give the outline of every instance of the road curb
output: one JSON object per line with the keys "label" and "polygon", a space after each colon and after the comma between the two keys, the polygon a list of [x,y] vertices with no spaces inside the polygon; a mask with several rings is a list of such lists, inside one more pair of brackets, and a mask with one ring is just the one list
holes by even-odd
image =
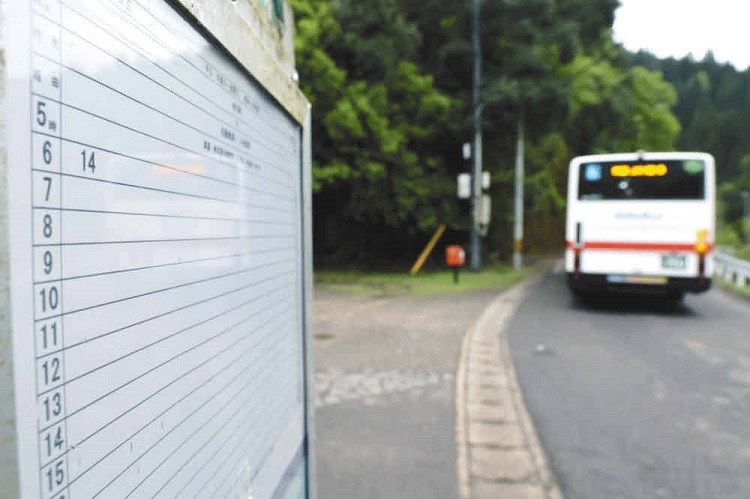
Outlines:
{"label": "road curb", "polygon": [[539,282],[548,265],[544,264],[532,276],[514,287],[499,294],[464,334],[456,377],[456,432],[458,487],[459,499],[503,498],[508,499],[563,499],[562,494],[555,478],[549,469],[547,460],[524,402],[512,361],[505,332],[508,323],[530,289]]}

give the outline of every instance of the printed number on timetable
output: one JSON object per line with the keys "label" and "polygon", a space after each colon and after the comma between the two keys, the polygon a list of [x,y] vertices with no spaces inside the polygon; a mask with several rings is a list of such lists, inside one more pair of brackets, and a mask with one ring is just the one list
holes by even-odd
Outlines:
{"label": "printed number on timetable", "polygon": [[52,283],[40,284],[35,287],[35,307],[36,319],[41,319],[50,318],[61,314],[61,294],[58,281]]}
{"label": "printed number on timetable", "polygon": [[47,468],[43,470],[44,483],[47,493],[56,493],[64,486],[66,477],[65,472],[65,462],[63,459],[59,459],[50,464]]}
{"label": "printed number on timetable", "polygon": [[47,460],[55,458],[64,452],[65,446],[64,424],[58,424],[43,432],[40,442],[40,452],[43,459]]}
{"label": "printed number on timetable", "polygon": [[40,397],[42,423],[45,425],[51,424],[60,419],[63,412],[63,398],[62,391],[58,389],[52,392],[46,394]]}
{"label": "printed number on timetable", "polygon": [[35,244],[44,245],[49,249],[53,249],[48,245],[54,245],[60,243],[60,235],[58,229],[60,226],[60,212],[55,210],[45,209],[34,209],[34,216],[35,217],[34,224],[35,228],[34,239]]}
{"label": "printed number on timetable", "polygon": [[94,173],[96,168],[95,151],[88,151],[84,149],[81,152],[83,173]]}
{"label": "printed number on timetable", "polygon": [[62,382],[63,369],[62,368],[62,358],[59,354],[54,356],[48,357],[38,361],[38,382],[41,390],[45,390],[53,386],[58,385]]}
{"label": "printed number on timetable", "polygon": [[55,102],[37,98],[33,106],[32,115],[32,123],[34,130],[46,134],[55,135],[59,133],[59,105]]}
{"label": "printed number on timetable", "polygon": [[[50,171],[54,172],[59,171],[60,139],[39,134],[33,134],[33,168],[41,171],[48,176]],[[41,185],[36,185],[37,190],[41,188]]]}
{"label": "printed number on timetable", "polygon": [[56,350],[61,347],[61,332],[59,324],[59,319],[47,321],[40,323],[37,327],[37,352],[41,354]]}

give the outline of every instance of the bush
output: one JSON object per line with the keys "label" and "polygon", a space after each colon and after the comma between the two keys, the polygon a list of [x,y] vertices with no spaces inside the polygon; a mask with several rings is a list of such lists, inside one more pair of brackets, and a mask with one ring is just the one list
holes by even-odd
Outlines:
{"label": "bush", "polygon": [[734,226],[732,225],[725,225],[724,227],[718,230],[716,237],[716,243],[718,246],[731,247],[737,249],[742,246],[742,241]]}

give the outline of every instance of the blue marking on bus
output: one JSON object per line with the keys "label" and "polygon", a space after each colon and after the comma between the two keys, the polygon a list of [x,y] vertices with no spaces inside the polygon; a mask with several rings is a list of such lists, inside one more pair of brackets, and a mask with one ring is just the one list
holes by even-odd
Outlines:
{"label": "blue marking on bus", "polygon": [[602,178],[602,168],[600,164],[587,164],[584,175],[586,180],[591,182],[600,181]]}

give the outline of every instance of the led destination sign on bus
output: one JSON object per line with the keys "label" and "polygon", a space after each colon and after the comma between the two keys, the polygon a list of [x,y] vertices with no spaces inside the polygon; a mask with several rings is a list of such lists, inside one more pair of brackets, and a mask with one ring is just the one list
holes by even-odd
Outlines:
{"label": "led destination sign on bus", "polygon": [[635,165],[623,164],[617,164],[612,166],[610,170],[611,177],[663,177],[669,172],[667,165],[663,163],[650,163],[648,164],[639,164]]}
{"label": "led destination sign on bus", "polygon": [[580,164],[578,175],[578,197],[582,200],[690,200],[705,199],[706,169],[703,161],[696,159],[670,159],[657,157],[652,159],[638,160],[597,161]]}

